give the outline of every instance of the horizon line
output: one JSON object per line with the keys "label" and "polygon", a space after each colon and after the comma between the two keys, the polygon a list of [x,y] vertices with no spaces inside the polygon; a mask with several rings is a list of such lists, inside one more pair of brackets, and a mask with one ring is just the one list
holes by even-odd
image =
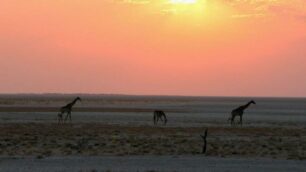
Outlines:
{"label": "horizon line", "polygon": [[140,97],[144,96],[151,97],[202,97],[221,98],[252,98],[250,97],[257,98],[297,98],[301,99],[306,98],[306,96],[256,96],[248,95],[242,96],[226,95],[222,96],[218,95],[182,95],[176,94],[178,95],[172,94],[135,94],[115,93],[91,93],[79,92],[81,93],[73,92],[69,93],[53,92],[32,92],[24,93],[26,92],[14,93],[1,93],[0,91],[0,96],[7,95],[32,95],[57,95],[75,95],[102,96],[123,96]]}

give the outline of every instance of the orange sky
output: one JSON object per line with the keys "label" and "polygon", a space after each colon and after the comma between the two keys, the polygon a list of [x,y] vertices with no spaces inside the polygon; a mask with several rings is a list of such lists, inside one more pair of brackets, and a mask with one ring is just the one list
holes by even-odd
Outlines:
{"label": "orange sky", "polygon": [[199,0],[194,4],[172,4],[166,0],[27,0],[9,0],[0,2],[0,93],[43,93],[48,92],[71,93],[113,93],[136,94],[178,95],[237,96],[306,96],[306,0]]}

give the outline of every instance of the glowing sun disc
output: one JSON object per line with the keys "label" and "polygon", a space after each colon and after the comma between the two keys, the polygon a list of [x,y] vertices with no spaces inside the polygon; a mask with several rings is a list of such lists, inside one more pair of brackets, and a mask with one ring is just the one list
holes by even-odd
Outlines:
{"label": "glowing sun disc", "polygon": [[197,0],[170,0],[170,3],[177,4],[191,4],[196,3]]}

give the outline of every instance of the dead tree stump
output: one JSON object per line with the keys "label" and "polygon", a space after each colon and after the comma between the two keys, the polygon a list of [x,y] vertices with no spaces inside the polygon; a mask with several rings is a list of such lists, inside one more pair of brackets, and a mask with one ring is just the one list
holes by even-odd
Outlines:
{"label": "dead tree stump", "polygon": [[205,154],[206,152],[207,147],[207,143],[206,136],[207,138],[208,129],[206,129],[204,135],[201,135],[202,138],[204,143],[202,151],[202,154]]}

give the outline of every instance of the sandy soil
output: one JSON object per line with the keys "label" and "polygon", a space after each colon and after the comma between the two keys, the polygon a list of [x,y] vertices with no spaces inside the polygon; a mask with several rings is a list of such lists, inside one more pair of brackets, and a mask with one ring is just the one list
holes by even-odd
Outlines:
{"label": "sandy soil", "polygon": [[286,160],[257,159],[241,158],[220,158],[200,156],[153,156],[147,155],[145,156],[92,156],[88,157],[84,156],[52,157],[42,159],[38,159],[31,157],[18,157],[14,158],[8,157],[0,157],[0,172],[77,172],[123,172],[127,171],[136,172],[184,172],[188,171],[195,172],[246,172],[244,171],[253,172],[306,172],[306,164],[304,161]]}
{"label": "sandy soil", "polygon": [[[60,156],[64,155],[77,156],[88,156],[115,155],[119,156],[126,155],[196,155],[200,153],[202,146],[202,141],[200,136],[206,128],[196,127],[185,127],[139,126],[110,125],[99,123],[77,123],[62,125],[58,125],[55,123],[20,123],[9,123],[0,125],[0,154],[3,156],[35,156],[38,158],[42,158],[50,156]],[[242,128],[238,127],[234,128],[224,127],[209,127],[208,148],[207,155],[221,157],[261,157],[279,159],[285,159],[306,160],[306,128],[266,128],[246,127]]]}
{"label": "sandy soil", "polygon": [[[47,96],[0,95],[0,171],[108,171],[278,171],[306,171],[306,129],[305,125],[306,119],[304,106],[306,99],[260,99],[258,105],[248,111],[244,117],[244,127],[230,127],[226,120],[231,109],[246,101],[244,98],[198,98],[168,97],[92,96],[84,97],[82,103],[77,104],[72,113],[73,124],[60,125],[56,124],[56,115],[59,108],[69,102],[75,95],[67,96]],[[169,120],[167,126],[152,126],[152,113],[154,109],[165,109]],[[208,127],[208,145],[206,155],[200,154],[203,142],[200,136]]]}

